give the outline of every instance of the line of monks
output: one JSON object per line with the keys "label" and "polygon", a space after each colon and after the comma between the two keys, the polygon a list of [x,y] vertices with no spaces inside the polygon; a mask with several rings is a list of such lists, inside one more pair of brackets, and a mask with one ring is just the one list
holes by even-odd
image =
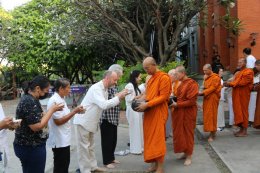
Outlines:
{"label": "line of monks", "polygon": [[[169,75],[161,71],[157,68],[156,61],[151,57],[146,57],[143,62],[143,67],[147,74],[151,76],[147,83],[145,93],[142,99],[147,100],[139,105],[136,110],[140,112],[144,112],[144,120],[143,124],[144,132],[144,162],[151,163],[151,167],[146,171],[149,172],[163,173],[163,168],[164,158],[166,153],[165,132],[165,126],[167,119],[169,106],[172,110],[172,120],[174,148],[174,153],[182,153],[178,159],[185,159],[184,165],[189,166],[192,162],[192,156],[194,144],[194,133],[196,125],[197,111],[197,96],[204,96],[203,106],[204,131],[210,132],[209,139],[210,142],[214,140],[217,129],[217,117],[221,86],[221,79],[217,74],[213,73],[210,65],[206,64],[203,68],[205,74],[204,81],[204,90],[200,92],[198,83],[186,75],[186,70],[183,66],[179,66],[169,72]],[[235,125],[239,126],[240,130],[234,134],[235,136],[240,137],[247,135],[248,120],[248,106],[250,97],[250,93],[253,87],[253,70],[246,68],[246,59],[240,59],[238,63],[240,70],[233,82],[225,82],[224,86],[229,87],[233,87],[233,96],[235,119]],[[171,94],[177,97],[177,101],[172,101],[172,105],[167,105]],[[258,84],[256,88],[260,89]],[[257,101],[260,102],[260,97]]]}

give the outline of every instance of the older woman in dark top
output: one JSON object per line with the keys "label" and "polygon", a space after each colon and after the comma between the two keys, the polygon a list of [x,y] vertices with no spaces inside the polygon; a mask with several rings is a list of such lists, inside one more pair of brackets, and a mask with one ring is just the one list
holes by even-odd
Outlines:
{"label": "older woman in dark top", "polygon": [[39,100],[47,97],[50,86],[49,80],[43,76],[36,76],[33,80],[29,82],[25,88],[25,95],[21,99],[17,107],[16,112],[16,119],[22,119],[21,126],[16,129],[14,143],[14,150],[16,155],[20,160],[22,165],[23,173],[44,173],[46,158],[46,149],[45,145],[48,137],[46,126],[53,113],[63,109],[64,105],[60,104],[54,104],[45,114],[43,111]]}

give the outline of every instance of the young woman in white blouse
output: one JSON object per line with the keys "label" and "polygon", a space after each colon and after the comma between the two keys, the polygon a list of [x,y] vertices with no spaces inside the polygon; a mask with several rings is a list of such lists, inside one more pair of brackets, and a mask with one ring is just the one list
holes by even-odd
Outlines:
{"label": "young woman in white blouse", "polygon": [[141,81],[141,72],[137,70],[135,70],[131,72],[129,82],[125,87],[128,91],[130,94],[125,97],[126,103],[126,116],[128,120],[129,126],[130,146],[130,153],[135,154],[141,154],[143,150],[143,113],[138,112],[134,111],[131,107],[132,102],[135,97],[141,94],[141,92],[139,88],[138,89],[138,85]]}
{"label": "young woman in white blouse", "polygon": [[60,103],[64,104],[64,108],[60,111],[55,112],[51,118],[48,123],[49,131],[49,138],[47,142],[48,145],[52,148],[54,156],[54,168],[53,172],[56,173],[68,173],[68,170],[70,162],[70,150],[71,132],[71,128],[70,119],[76,114],[82,112],[84,112],[83,106],[79,106],[74,109],[71,113],[65,101],[65,96],[68,96],[70,92],[70,83],[68,79],[62,78],[55,81],[54,86],[55,92],[53,96],[49,99],[47,107],[47,111],[53,104],[60,104]]}

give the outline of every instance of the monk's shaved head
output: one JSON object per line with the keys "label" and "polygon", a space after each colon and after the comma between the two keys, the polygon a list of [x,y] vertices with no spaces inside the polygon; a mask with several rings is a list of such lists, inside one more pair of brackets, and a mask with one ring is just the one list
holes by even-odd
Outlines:
{"label": "monk's shaved head", "polygon": [[205,67],[205,69],[212,70],[212,68],[210,64],[206,64],[203,66],[203,70]]}
{"label": "monk's shaved head", "polygon": [[152,65],[156,65],[156,62],[154,58],[152,57],[146,57],[143,61],[143,65],[144,63]]}
{"label": "monk's shaved head", "polygon": [[182,81],[186,78],[187,78],[186,74],[186,70],[184,66],[181,65],[181,66],[176,67],[176,76],[178,80]]}
{"label": "monk's shaved head", "polygon": [[154,58],[152,57],[146,57],[143,61],[143,67],[145,71],[146,71],[148,75],[152,75],[156,73],[157,69],[156,62]]}
{"label": "monk's shaved head", "polygon": [[184,73],[186,74],[186,70],[184,66],[180,65],[182,66],[177,66],[176,69],[177,72]]}
{"label": "monk's shaved head", "polygon": [[240,70],[246,68],[247,61],[246,58],[240,58],[238,61],[238,67]]}
{"label": "monk's shaved head", "polygon": [[206,64],[203,66],[203,70],[204,74],[209,76],[210,75],[213,73],[212,70],[212,68],[210,64]]}

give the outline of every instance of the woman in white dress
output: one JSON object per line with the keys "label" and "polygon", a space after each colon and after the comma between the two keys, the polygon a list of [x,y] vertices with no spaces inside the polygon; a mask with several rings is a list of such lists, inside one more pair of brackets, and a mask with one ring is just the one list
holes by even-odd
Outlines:
{"label": "woman in white dress", "polygon": [[225,88],[223,86],[223,78],[222,80],[223,73],[223,69],[219,68],[219,73],[218,71],[219,76],[221,79],[221,84],[222,88],[221,91],[221,95],[218,108],[217,124],[218,129],[217,127],[218,132],[219,131],[222,131],[224,129],[225,125],[225,119],[224,108],[224,104],[225,100],[224,95]]}
{"label": "woman in white dress", "polygon": [[129,126],[130,146],[130,153],[135,154],[141,154],[143,150],[143,113],[138,112],[134,111],[131,107],[132,102],[135,97],[141,94],[141,91],[138,86],[138,82],[139,84],[141,80],[141,72],[137,70],[135,70],[131,72],[129,82],[125,87],[129,92],[130,94],[125,97],[126,103],[126,116],[128,120]]}

